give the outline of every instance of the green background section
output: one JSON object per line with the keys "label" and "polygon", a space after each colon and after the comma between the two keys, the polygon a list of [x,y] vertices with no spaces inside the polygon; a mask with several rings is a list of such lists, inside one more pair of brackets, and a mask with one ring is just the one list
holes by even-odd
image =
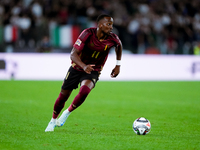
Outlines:
{"label": "green background section", "polygon": [[53,46],[59,47],[60,45],[60,30],[59,32],[60,28],[59,26],[57,26],[53,27],[50,31],[50,38]]}
{"label": "green background section", "polygon": [[[62,81],[0,81],[0,115],[1,119],[0,124],[0,149],[4,150],[9,149],[16,149],[25,150],[30,149],[45,150],[60,150],[64,149],[71,150],[141,150],[145,149],[150,150],[164,149],[169,150],[195,150],[200,149],[200,91],[200,82],[107,82],[99,81],[86,100],[80,107],[71,114],[63,127],[56,127],[54,132],[45,133],[44,131],[52,116],[53,105],[60,91]],[[152,127],[150,133],[146,135],[137,135],[133,132],[132,125],[133,121],[139,117],[145,117],[150,120]],[[78,90],[75,90],[65,105],[65,109],[69,106]]]}

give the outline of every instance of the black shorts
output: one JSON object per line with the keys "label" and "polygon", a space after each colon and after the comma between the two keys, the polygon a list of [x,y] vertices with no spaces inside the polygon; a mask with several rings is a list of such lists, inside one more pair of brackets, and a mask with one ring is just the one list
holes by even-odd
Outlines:
{"label": "black shorts", "polygon": [[63,90],[72,90],[78,88],[79,82],[80,84],[83,80],[87,79],[90,80],[94,83],[94,87],[96,83],[99,79],[99,75],[100,75],[98,71],[92,71],[91,74],[87,74],[86,72],[76,70],[71,66],[68,71],[64,80],[62,87]]}

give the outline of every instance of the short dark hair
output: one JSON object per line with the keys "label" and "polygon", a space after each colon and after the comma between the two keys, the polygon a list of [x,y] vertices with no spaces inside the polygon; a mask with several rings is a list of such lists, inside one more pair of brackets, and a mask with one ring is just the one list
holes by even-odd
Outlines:
{"label": "short dark hair", "polygon": [[112,17],[110,15],[106,14],[102,14],[98,16],[96,22],[99,23],[99,21],[103,19],[105,17]]}

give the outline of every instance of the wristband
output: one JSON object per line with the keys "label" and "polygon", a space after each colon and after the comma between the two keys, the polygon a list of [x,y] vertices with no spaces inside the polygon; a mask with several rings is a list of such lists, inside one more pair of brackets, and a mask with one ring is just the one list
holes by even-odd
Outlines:
{"label": "wristband", "polygon": [[121,65],[121,60],[116,60],[116,65],[119,66]]}

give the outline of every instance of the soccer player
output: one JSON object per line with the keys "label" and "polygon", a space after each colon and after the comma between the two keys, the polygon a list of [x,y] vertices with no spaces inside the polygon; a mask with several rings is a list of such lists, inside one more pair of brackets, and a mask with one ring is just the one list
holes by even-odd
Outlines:
{"label": "soccer player", "polygon": [[[63,126],[70,113],[80,106],[85,100],[87,96],[95,86],[95,85],[99,78],[100,73],[107,59],[109,51],[111,47],[115,47],[116,55],[116,64],[115,68],[111,71],[111,77],[115,77],[119,74],[120,70],[121,57],[122,53],[122,45],[120,40],[116,34],[112,33],[113,25],[113,19],[110,15],[103,14],[97,17],[97,28],[88,28],[83,31],[79,36],[77,40],[73,46],[70,57],[72,61],[72,64],[67,73],[62,86],[61,91],[58,97],[55,102],[54,107],[53,116],[44,132],[53,131],[56,126]],[[69,97],[72,91],[77,88],[80,82],[80,88],[79,92],[74,99],[71,105],[63,112],[61,116],[57,119],[59,114],[64,107],[65,103]]]}

